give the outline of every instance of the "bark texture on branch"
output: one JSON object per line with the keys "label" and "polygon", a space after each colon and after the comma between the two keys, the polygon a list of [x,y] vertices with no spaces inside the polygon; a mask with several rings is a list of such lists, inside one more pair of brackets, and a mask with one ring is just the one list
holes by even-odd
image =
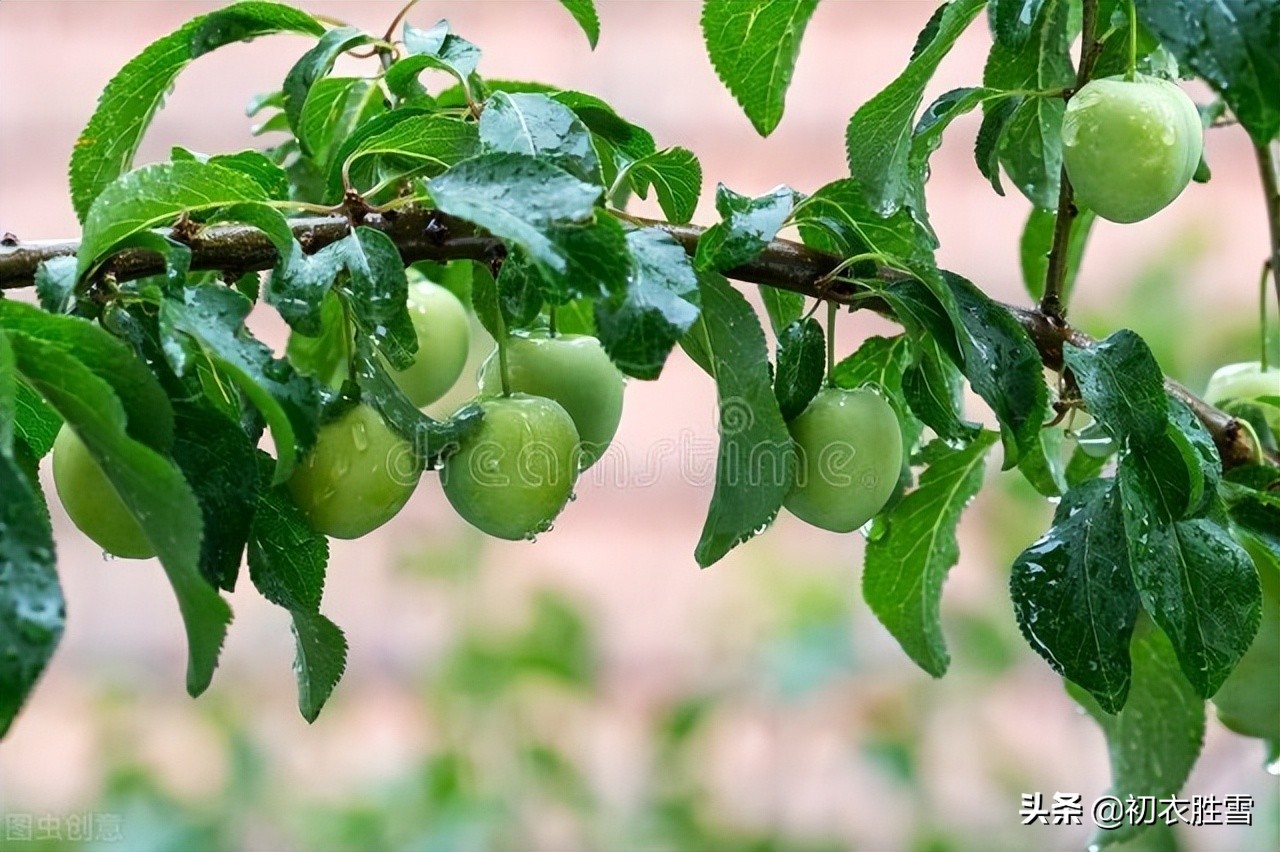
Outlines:
{"label": "bark texture on branch", "polygon": [[[491,260],[505,250],[500,240],[477,232],[472,225],[428,209],[408,208],[395,214],[369,214],[361,224],[387,233],[397,245],[405,261]],[[840,258],[785,240],[775,240],[752,262],[725,273],[735,280],[780,288],[813,297],[888,312],[888,305],[866,298],[862,287],[844,282],[819,283],[840,263]],[[192,249],[192,270],[219,270],[231,274],[270,269],[278,258],[272,242],[258,229],[240,225],[216,225],[183,240]],[[1254,461],[1254,449],[1246,429],[1235,418],[1208,404],[1172,379],[1165,379],[1167,392],[1189,405],[1213,437],[1226,469]],[[0,290],[32,286],[39,263],[56,257],[75,255],[79,243],[72,241],[20,242],[7,236],[0,244]],[[1063,342],[1088,347],[1092,339],[1038,310],[1005,305],[1027,332],[1048,368],[1061,370]],[[314,252],[348,235],[352,223],[343,216],[292,219],[293,233],[307,252]],[[104,270],[122,281],[164,272],[163,258],[152,252],[133,248],[114,256]],[[663,228],[692,256],[703,227],[633,219],[642,225]]]}

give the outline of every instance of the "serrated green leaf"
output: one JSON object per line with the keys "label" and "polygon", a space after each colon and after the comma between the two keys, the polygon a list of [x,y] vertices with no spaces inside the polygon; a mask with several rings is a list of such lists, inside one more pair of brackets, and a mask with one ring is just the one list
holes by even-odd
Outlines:
{"label": "serrated green leaf", "polygon": [[1048,393],[1043,374],[1043,365],[1038,351],[1023,328],[1007,309],[992,300],[968,280],[946,271],[944,277],[950,286],[959,309],[960,322],[957,331],[964,358],[962,368],[975,392],[987,402],[999,419],[1004,455],[1004,469],[1011,469],[1023,454],[1033,452],[1048,411]]}
{"label": "serrated green leaf", "polygon": [[253,180],[271,199],[279,200],[288,199],[289,181],[286,171],[259,151],[247,150],[231,154],[207,155],[195,152],[176,145],[171,151],[170,158],[172,162],[191,162],[203,164],[210,164],[238,172]]}
{"label": "serrated green leaf", "polygon": [[266,420],[271,430],[277,456],[276,481],[281,482],[288,478],[299,456],[314,444],[318,429],[321,386],[316,381],[298,374],[286,359],[277,360],[270,349],[252,336],[243,323],[251,307],[247,299],[233,290],[213,285],[202,285],[187,290],[181,297],[167,298],[161,306],[160,325],[165,353],[175,372],[181,376],[194,367],[198,357],[208,357],[232,378]]}
{"label": "serrated green leaf", "polygon": [[933,289],[918,280],[904,279],[886,283],[882,286],[881,295],[892,308],[895,319],[917,340],[922,336],[930,337],[955,364],[965,364],[966,357],[960,343],[958,309],[949,285],[943,282],[948,299],[944,302]]}
{"label": "serrated green leaf", "polygon": [[1000,158],[999,145],[1012,117],[1024,101],[1022,96],[1009,96],[996,101],[986,109],[975,140],[974,153],[975,162],[981,174],[986,177],[995,192],[1001,196],[1006,195],[1000,179]]}
{"label": "serrated green leaf", "polygon": [[[1175,794],[1182,788],[1200,752],[1204,736],[1205,705],[1179,671],[1173,649],[1164,635],[1147,624],[1137,630],[1130,649],[1132,660],[1132,682],[1125,708],[1114,714],[1104,710],[1083,691],[1068,684],[1068,691],[1093,717],[1106,734],[1112,779],[1110,794],[1125,802],[1144,795],[1158,803]],[[1093,841],[1101,846],[1123,842],[1143,834],[1146,827],[1139,822],[1126,820],[1113,830],[1098,830]]]}
{"label": "serrated green leaf", "polygon": [[37,268],[34,280],[36,293],[42,308],[52,313],[69,314],[75,311],[77,303],[75,290],[77,281],[76,274],[76,259],[72,256],[60,256],[43,261]]}
{"label": "serrated green leaf", "polygon": [[1131,439],[1140,442],[1156,438],[1165,432],[1168,416],[1168,405],[1163,384],[1163,373],[1146,343],[1133,331],[1122,329],[1084,349],[1067,342],[1063,347],[1063,359],[1076,381],[1089,412],[1117,440]]}
{"label": "serrated green leaf", "polygon": [[805,298],[802,294],[766,285],[760,285],[758,289],[772,328],[776,335],[789,325],[800,318],[804,311]]}
{"label": "serrated green leaf", "polygon": [[1038,440],[1029,453],[1023,454],[1019,459],[1018,468],[1029,483],[1043,496],[1052,498],[1062,496],[1070,487],[1066,475],[1066,465],[1062,457],[1062,448],[1064,436],[1063,430],[1058,428],[1045,428],[1040,430]]}
{"label": "serrated green leaf", "polygon": [[670,352],[698,318],[700,301],[697,276],[683,247],[662,229],[646,228],[626,233],[626,245],[631,258],[631,270],[625,289],[595,303],[595,324],[598,336],[605,351],[625,374],[642,379],[657,379]]}
{"label": "serrated green leaf", "polygon": [[375,79],[327,77],[315,82],[305,100],[297,129],[297,138],[321,170],[326,170],[337,147],[359,127],[374,117],[386,112],[382,92]]}
{"label": "serrated green leaf", "polygon": [[182,213],[199,213],[242,202],[265,202],[270,200],[256,181],[240,172],[218,166],[190,161],[146,166],[121,177],[101,191],[86,217],[77,262],[76,276],[80,278],[126,239],[142,232],[174,223]]}
{"label": "serrated green leaf", "polygon": [[1275,675],[1280,669],[1280,556],[1259,543],[1254,536],[1247,534],[1239,538],[1254,560],[1262,589],[1262,613],[1259,631],[1249,649],[1213,698],[1217,715],[1226,726],[1237,733],[1265,739],[1272,758],[1280,744],[1280,684]]}
{"label": "serrated green leaf", "polygon": [[98,194],[129,169],[143,133],[179,73],[194,59],[224,45],[279,32],[294,32],[318,37],[324,29],[312,16],[290,6],[265,2],[240,2],[193,19],[175,32],[156,41],[123,67],[103,90],[97,108],[73,148],[70,166],[70,183],[73,205],[80,221],[84,222]]}
{"label": "serrated green leaf", "polygon": [[921,35],[909,64],[897,78],[855,112],[848,124],[846,132],[846,151],[851,174],[858,179],[872,209],[887,216],[897,212],[907,199],[910,183],[908,164],[915,113],[922,103],[924,91],[940,62],[985,4],[986,0],[957,0],[944,4]]}
{"label": "serrated green leaf", "polygon": [[703,568],[716,562],[732,549],[762,531],[773,521],[794,481],[796,461],[794,448],[774,395],[768,369],[766,342],[757,317],[745,299],[720,276],[708,273],[698,276],[702,312],[680,345],[716,382],[720,409],[716,483],[708,515],[694,556]]}
{"label": "serrated green leaf", "polygon": [[724,271],[743,265],[756,258],[776,236],[792,213],[797,201],[797,194],[790,187],[780,186],[757,198],[741,195],[719,183],[716,192],[716,206],[722,220],[706,230],[699,239],[695,262],[700,269]]}
{"label": "serrated green leaf", "polygon": [[503,326],[508,330],[528,327],[539,315],[544,303],[543,289],[545,285],[540,270],[520,252],[513,252],[503,261],[496,283],[496,300],[503,319]]}
{"label": "serrated green leaf", "polygon": [[22,442],[37,460],[44,457],[51,449],[62,422],[61,417],[25,382],[19,379],[16,384],[16,394],[14,400],[14,418],[13,423],[14,437]]}
{"label": "serrated green leaf", "polygon": [[597,46],[600,33],[600,21],[595,7],[594,0],[560,0],[561,4],[572,16],[582,29],[592,49]]}
{"label": "serrated green leaf", "polygon": [[550,93],[554,99],[572,109],[594,134],[604,139],[631,163],[654,153],[656,149],[653,137],[649,132],[619,116],[609,104],[595,96],[575,91],[558,91]]}
{"label": "serrated green leaf", "polygon": [[383,182],[390,176],[433,176],[476,154],[480,147],[475,124],[451,117],[426,114],[417,114],[399,118],[377,131],[362,136],[355,145],[343,148],[344,166],[355,181],[364,177],[358,170],[363,169],[366,175],[378,174]]}
{"label": "serrated green leaf", "polygon": [[[54,541],[44,505],[34,492],[32,484],[6,447],[0,448],[0,522],[0,647],[5,650],[0,656],[0,739],[5,736],[59,643],[65,625],[65,604],[55,568]],[[0,366],[0,373],[13,374],[12,353],[0,332],[0,346],[9,362]],[[4,405],[0,403],[0,420],[4,419]]]}
{"label": "serrated green leaf", "polygon": [[107,384],[125,411],[129,437],[163,453],[169,451],[173,441],[173,416],[168,397],[154,376],[126,345],[94,324],[80,318],[52,315],[26,304],[5,299],[0,301],[0,330],[23,335],[67,352],[98,378]]}
{"label": "serrated green leaf", "polygon": [[960,555],[954,532],[964,508],[981,487],[986,453],[997,440],[997,433],[984,431],[969,445],[959,450],[943,449],[921,475],[918,487],[904,496],[891,510],[875,518],[867,547],[863,579],[863,595],[871,609],[917,665],[935,677],[943,676],[950,662],[941,630],[940,605],[943,582]]}
{"label": "serrated green leaf", "polygon": [[377,38],[354,27],[346,26],[332,29],[324,33],[316,44],[301,57],[287,73],[282,86],[283,99],[282,105],[291,127],[298,138],[304,153],[312,153],[299,132],[304,105],[313,86],[330,71],[338,58],[348,50],[377,42]]}
{"label": "serrated green leaf", "polygon": [[1069,491],[1057,508],[1050,529],[1016,558],[1011,571],[1010,590],[1020,629],[1032,648],[1055,670],[1088,692],[1107,713],[1117,713],[1125,704],[1131,682],[1130,642],[1140,608],[1139,596],[1132,577],[1119,491],[1113,480],[1092,479]]}
{"label": "serrated green leaf", "polygon": [[447,21],[442,20],[429,29],[416,28],[406,23],[404,27],[403,41],[408,55],[392,65],[386,76],[387,87],[395,94],[404,95],[410,92],[419,75],[428,68],[444,71],[457,79],[469,103],[471,96],[471,81],[481,57],[481,51],[476,45],[452,33]]}
{"label": "serrated green leaf", "polygon": [[65,349],[20,332],[10,332],[19,371],[75,430],[157,552],[178,601],[188,638],[187,690],[194,696],[203,692],[210,683],[231,614],[229,607],[198,571],[203,526],[199,505],[186,481],[174,463],[151,448],[130,438],[125,430],[126,412],[111,386]]}
{"label": "serrated green leaf", "polygon": [[[1056,210],[1033,208],[1024,227],[1020,243],[1020,260],[1023,279],[1027,292],[1037,301],[1042,297],[1048,272],[1049,256],[1052,247],[1057,216]],[[1087,209],[1079,209],[1072,221],[1067,251],[1067,266],[1063,289],[1063,302],[1069,301],[1091,229],[1096,220],[1096,214]]]}
{"label": "serrated green leaf", "polygon": [[577,298],[606,298],[625,291],[631,270],[631,257],[627,247],[624,229],[618,219],[601,211],[585,223],[552,225],[547,232],[552,244],[566,263],[563,272],[542,264],[541,271],[546,299],[553,304],[562,304]]}
{"label": "serrated green leaf", "polygon": [[1139,18],[1175,56],[1181,65],[1193,70],[1216,90],[1259,146],[1280,135],[1280,16],[1280,6],[1261,0],[1157,0],[1136,0]]}
{"label": "serrated green leaf", "polygon": [[[1075,72],[1070,53],[1071,38],[1068,25],[1069,2],[1065,0],[1044,0],[1035,10],[1024,9],[1019,12],[1036,11],[1024,39],[998,40],[988,57],[983,79],[985,86],[1010,92],[1051,93],[1075,84]],[[1057,94],[1038,95],[1030,94],[1016,107],[1005,125],[997,146],[1000,160],[1013,183],[1039,208],[1056,208],[1062,158],[1060,133],[1065,101]]]}
{"label": "serrated green leaf", "polygon": [[940,96],[923,111],[912,134],[910,152],[908,157],[909,183],[906,202],[912,209],[916,219],[929,231],[934,243],[938,242],[928,223],[925,195],[925,185],[930,173],[929,161],[931,156],[941,145],[945,131],[955,119],[990,101],[1007,97],[1005,93],[986,88],[962,88],[951,90]]}
{"label": "serrated green leaf", "polygon": [[781,4],[770,0],[705,0],[701,18],[701,26],[709,57],[719,77],[734,96],[760,135],[767,136],[775,129],[783,114],[786,92],[789,87],[805,29],[818,4],[818,0],[795,0]]}
{"label": "serrated green leaf", "polygon": [[175,438],[172,457],[190,485],[202,511],[204,535],[201,544],[199,567],[202,574],[211,585],[230,591],[234,590],[258,498],[258,483],[255,448],[240,425],[209,405],[184,401],[175,405]]}
{"label": "serrated green leaf", "polygon": [[826,371],[826,339],[822,327],[815,319],[796,320],[781,331],[778,336],[774,390],[783,419],[789,422],[801,414],[820,390]]}
{"label": "serrated green leaf", "polygon": [[337,290],[344,296],[357,328],[368,338],[393,367],[403,370],[412,364],[418,348],[417,334],[407,308],[408,286],[402,259],[395,244],[387,234],[362,225],[347,236],[325,248],[347,271]]}
{"label": "serrated green leaf", "polygon": [[926,339],[915,347],[915,358],[903,374],[902,393],[913,414],[944,440],[966,442],[972,439],[981,428],[978,424],[964,420],[962,401],[963,380],[959,371],[942,353],[934,340]]}
{"label": "serrated green leaf", "polygon": [[438,209],[484,228],[496,236],[515,243],[548,268],[563,275],[568,270],[568,260],[549,232],[557,225],[583,222],[591,218],[603,190],[578,179],[552,164],[521,154],[502,153],[481,155],[462,162],[429,182],[429,190]]}
{"label": "serrated green leaf", "polygon": [[1037,20],[1041,7],[1050,0],[991,0],[988,4],[988,14],[991,31],[997,43],[1016,47],[1024,43],[1031,36],[1033,23]]}
{"label": "serrated green leaf", "polygon": [[628,185],[642,199],[647,198],[650,186],[654,190],[663,213],[674,223],[681,224],[691,221],[701,192],[702,172],[699,161],[690,150],[680,147],[673,147],[651,153],[635,161],[627,171]]}
{"label": "serrated green leaf", "polygon": [[515,93],[497,92],[488,99],[478,124],[480,145],[485,152],[526,154],[555,164],[577,177],[590,183],[602,183],[600,163],[592,144],[589,129],[569,107],[542,93]]}
{"label": "serrated green leaf", "polygon": [[308,722],[315,721],[345,671],[347,648],[346,638],[340,628],[320,613],[293,612],[292,628],[297,646],[295,666],[298,685],[299,711]]}

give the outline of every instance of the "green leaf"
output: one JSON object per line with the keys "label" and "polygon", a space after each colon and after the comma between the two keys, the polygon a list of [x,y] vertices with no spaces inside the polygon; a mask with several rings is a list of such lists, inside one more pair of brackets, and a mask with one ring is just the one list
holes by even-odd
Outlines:
{"label": "green leaf", "polygon": [[696,208],[701,189],[702,173],[700,164],[693,152],[681,147],[673,147],[651,153],[635,161],[627,171],[628,185],[640,198],[645,199],[652,185],[663,213],[674,223],[682,224],[690,221]]}
{"label": "green leaf", "polygon": [[[1020,257],[1023,280],[1028,293],[1037,301],[1042,297],[1048,272],[1049,256],[1052,246],[1057,217],[1056,210],[1033,208],[1022,233],[1020,245]],[[1080,209],[1072,220],[1067,252],[1067,268],[1063,291],[1064,303],[1070,299],[1088,238],[1097,215],[1087,209]]]}
{"label": "green leaf", "polygon": [[[342,148],[345,167],[353,176],[362,166],[368,175],[378,175],[380,182],[393,175],[438,175],[454,165],[475,155],[479,149],[479,140],[475,124],[446,116],[417,114],[402,117],[394,122],[389,122],[379,130],[362,136],[356,144]],[[369,161],[379,168],[371,168]]]}
{"label": "green leaf", "polygon": [[913,210],[918,221],[928,223],[925,197],[925,185],[930,173],[929,158],[941,146],[944,133],[953,120],[992,100],[1006,98],[1005,93],[986,88],[961,88],[948,91],[940,96],[923,111],[913,133],[908,161],[910,178],[907,203]]}
{"label": "green leaf", "polygon": [[1124,708],[1131,683],[1130,642],[1141,606],[1131,572],[1120,495],[1112,479],[1092,479],[1069,491],[1057,508],[1050,529],[1017,557],[1012,566],[1010,589],[1019,626],[1031,647],[1055,670],[1088,692],[1108,714]]}
{"label": "green leaf", "polygon": [[189,483],[202,511],[204,534],[201,541],[199,569],[211,585],[230,591],[234,590],[258,498],[255,447],[239,424],[206,403],[181,402],[175,405],[175,441],[172,454],[174,461]]}
{"label": "green leaf", "polygon": [[1216,90],[1258,146],[1280,136],[1280,18],[1280,6],[1263,0],[1136,0],[1139,20],[1155,34],[1181,65],[1193,70]]}
{"label": "green leaf", "polygon": [[1000,179],[1000,142],[1014,114],[1025,100],[1019,96],[1009,96],[994,101],[985,111],[975,141],[974,154],[975,162],[980,172],[990,183],[994,191],[1001,196],[1006,195]]}
{"label": "green leaf", "polygon": [[240,202],[267,202],[269,198],[256,181],[240,172],[219,166],[188,161],[146,166],[121,177],[101,191],[87,215],[78,256],[76,275],[79,279],[127,238],[154,228],[173,224],[182,213],[196,213],[210,211]]}
{"label": "green leaf", "polygon": [[594,134],[604,139],[631,163],[654,153],[656,149],[653,137],[649,132],[619,116],[609,104],[595,96],[575,91],[558,91],[550,94],[554,99],[572,109],[590,130]]}
{"label": "green leaf", "polygon": [[354,229],[348,236],[326,248],[343,266],[347,274],[338,291],[344,295],[356,325],[396,369],[404,369],[411,365],[418,348],[417,334],[407,308],[408,286],[403,263],[398,249],[390,237],[381,231],[362,226]]}
{"label": "green leaf", "polygon": [[[1146,623],[1136,631],[1130,650],[1133,671],[1128,700],[1123,709],[1114,714],[1103,709],[1080,689],[1068,684],[1068,691],[1094,718],[1106,735],[1112,779],[1109,793],[1123,802],[1145,795],[1158,803],[1176,794],[1186,781],[1202,747],[1205,721],[1205,705],[1180,672],[1169,639]],[[1114,830],[1099,830],[1093,841],[1102,846],[1122,842],[1145,833],[1146,825],[1126,821]]]}
{"label": "green leaf", "polygon": [[[983,80],[985,86],[1005,91],[1033,93],[1050,93],[1075,84],[1075,73],[1070,54],[1071,38],[1068,25],[1069,2],[1065,0],[1046,0],[1042,3],[1024,40],[998,41],[989,54]],[[1064,102],[1059,94],[1031,94],[1016,107],[1005,126],[998,145],[1000,159],[1011,180],[1036,206],[1047,208],[1056,207],[1062,158],[1060,133]]]}
{"label": "green leaf", "polygon": [[528,327],[539,315],[544,303],[543,289],[546,285],[537,266],[529,261],[522,253],[517,251],[508,255],[503,262],[496,283],[496,303],[503,320],[503,326],[508,330]]}
{"label": "green leaf", "polygon": [[592,220],[578,224],[553,225],[547,232],[556,251],[565,260],[565,269],[559,270],[543,265],[540,269],[544,283],[544,295],[549,302],[559,305],[580,298],[606,298],[625,290],[631,270],[631,257],[627,247],[625,232],[619,220],[600,210]]}
{"label": "green leaf", "polygon": [[916,347],[915,360],[903,374],[902,393],[914,415],[944,440],[969,442],[981,428],[977,424],[964,421],[962,399],[963,382],[960,372],[942,353],[934,340],[926,339]]}
{"label": "green leaf", "polygon": [[902,377],[909,363],[911,349],[909,340],[904,334],[891,337],[872,337],[865,340],[854,353],[836,364],[830,378],[834,386],[853,390],[868,384],[883,389],[894,395],[901,395]]}
{"label": "green leaf", "polygon": [[958,329],[960,345],[964,355],[963,370],[975,392],[987,402],[999,420],[1004,453],[1004,469],[1011,469],[1023,454],[1033,452],[1048,411],[1048,396],[1040,355],[1025,330],[1007,309],[992,300],[970,282],[960,276],[947,272],[944,277],[952,289],[959,309],[960,323]]}
{"label": "green leaf", "polygon": [[318,37],[324,29],[312,16],[290,6],[265,2],[240,2],[193,19],[175,32],[156,41],[123,67],[104,89],[94,113],[76,143],[71,156],[70,183],[73,206],[82,223],[100,192],[131,167],[141,136],[180,72],[194,59],[224,45],[279,32],[294,32]]}
{"label": "green leaf", "polygon": [[1058,428],[1043,428],[1039,433],[1037,442],[1030,452],[1021,456],[1018,463],[1019,470],[1030,484],[1043,496],[1052,498],[1062,496],[1070,487],[1066,474],[1066,466],[1062,458],[1063,430]]}
{"label": "green leaf", "polygon": [[184,478],[174,463],[146,445],[133,440],[125,431],[126,413],[111,386],[65,349],[20,332],[10,332],[19,371],[74,429],[154,547],[177,597],[188,639],[187,689],[192,696],[202,693],[210,683],[231,614],[229,607],[199,572],[202,525],[200,507]]}
{"label": "green leaf", "polygon": [[719,275],[705,274],[698,276],[702,312],[680,345],[716,381],[720,410],[716,486],[695,556],[700,566],[710,566],[738,545],[764,530],[776,516],[794,480],[796,459],[791,439],[777,405],[769,375],[766,342],[758,319],[746,300]]}
{"label": "green leaf", "polygon": [[[1145,479],[1137,475],[1133,466],[1123,463],[1117,472],[1125,514],[1125,528],[1135,580],[1144,607],[1172,642],[1184,673],[1202,697],[1213,696],[1249,646],[1259,626],[1261,594],[1257,574],[1247,553],[1215,522],[1205,519],[1165,521],[1167,509],[1161,502],[1164,478]],[[1158,478],[1163,468],[1155,470]]]}
{"label": "green leaf", "polygon": [[722,271],[741,266],[755,259],[774,239],[792,213],[797,200],[796,193],[789,187],[779,186],[765,195],[755,198],[738,194],[719,183],[716,192],[716,207],[723,220],[706,230],[699,240],[695,263],[701,269]]}
{"label": "green leaf", "polygon": [[386,109],[381,90],[375,79],[326,77],[315,82],[305,100],[297,129],[297,139],[321,170],[327,170],[333,154],[341,143],[359,127],[374,117],[384,113]]}
{"label": "green leaf", "polygon": [[[0,656],[0,738],[4,737],[59,643],[65,625],[65,604],[56,572],[52,533],[43,502],[7,447],[0,447],[0,525],[0,646],[4,651]],[[0,332],[0,374],[14,378],[13,357],[4,336]],[[0,399],[0,427],[6,415],[5,404]]]}
{"label": "green leaf", "polygon": [[447,21],[442,20],[430,29],[419,29],[405,23],[403,41],[408,55],[392,65],[386,76],[386,84],[393,94],[404,96],[410,92],[419,75],[428,68],[447,72],[457,79],[469,101],[473,75],[479,63],[481,52],[476,45],[450,32]]}
{"label": "green leaf", "polygon": [[297,373],[288,361],[275,358],[269,348],[252,336],[243,323],[252,306],[247,299],[236,291],[214,285],[202,285],[187,290],[180,298],[172,297],[165,300],[160,310],[160,325],[165,352],[175,372],[181,376],[194,367],[200,357],[207,358],[231,376],[265,419],[272,432],[277,457],[276,482],[283,482],[291,473],[298,457],[313,445],[318,431],[320,392],[319,383]]}
{"label": "green leaf", "polygon": [[331,70],[336,60],[348,50],[377,42],[375,37],[356,28],[347,26],[333,29],[324,33],[316,44],[297,61],[287,74],[282,85],[283,99],[283,109],[295,134],[298,138],[304,153],[311,154],[306,142],[299,133],[304,105],[313,86]]}
{"label": "green leaf", "polygon": [[811,318],[806,320],[797,320],[781,331],[778,336],[776,375],[774,379],[774,391],[783,419],[789,422],[803,412],[821,388],[826,369],[826,339],[821,325]]}
{"label": "green leaf", "polygon": [[584,181],[598,184],[602,182],[599,160],[592,145],[590,131],[571,109],[545,94],[496,92],[487,101],[479,122],[479,140],[485,152],[524,154],[551,162]]}
{"label": "green leaf", "polygon": [[59,256],[41,262],[37,269],[34,280],[36,293],[42,308],[52,313],[69,314],[74,312],[77,304],[76,289],[76,259],[71,256]]}
{"label": "green leaf", "polygon": [[794,292],[767,285],[760,285],[758,290],[775,335],[800,318],[804,311],[805,297],[799,293]]}
{"label": "green leaf", "polygon": [[1133,331],[1122,329],[1084,349],[1067,342],[1063,347],[1063,359],[1076,381],[1089,412],[1115,439],[1122,440],[1128,438],[1139,442],[1148,441],[1165,433],[1168,416],[1168,405],[1163,384],[1163,375],[1147,344]]}
{"label": "green leaf", "polygon": [[587,38],[592,49],[597,46],[600,33],[600,22],[593,0],[560,0],[561,4],[573,17],[582,29]]}
{"label": "green leaf", "polygon": [[37,459],[43,458],[51,449],[62,422],[61,417],[25,382],[19,379],[16,384],[13,425],[14,437],[23,443],[29,452]]}
{"label": "green leaf", "polygon": [[734,96],[760,135],[767,136],[776,128],[783,114],[786,91],[789,87],[805,29],[818,4],[818,0],[796,0],[779,4],[770,0],[706,0],[703,7],[701,26],[709,57],[719,77]]}
{"label": "green leaf", "polygon": [[699,316],[699,297],[698,280],[688,256],[681,245],[662,229],[646,228],[626,233],[626,243],[631,259],[631,272],[624,290],[595,303],[595,323],[598,336],[605,351],[625,374],[642,379],[657,379],[672,348],[689,330]]}
{"label": "green leaf", "polygon": [[319,613],[329,553],[325,537],[312,531],[284,486],[270,486],[271,462],[268,456],[260,455],[262,491],[252,525],[248,548],[248,561],[251,578],[255,586],[269,601],[290,611],[297,645],[296,672],[301,713],[310,723],[315,720],[345,668],[346,641],[339,629]]}
{"label": "green leaf", "polygon": [[986,453],[998,438],[994,432],[983,431],[971,444],[959,450],[943,449],[921,475],[918,487],[900,500],[891,510],[875,519],[867,546],[862,590],[868,605],[905,651],[925,672],[940,678],[950,663],[941,631],[940,605],[943,582],[960,555],[954,533],[963,509],[981,487]]}
{"label": "green leaf", "polygon": [[[5,299],[0,301],[0,330],[21,334],[56,347],[72,356],[97,377],[108,385],[125,412],[128,433],[131,438],[161,452],[168,452],[173,442],[173,417],[169,399],[153,374],[129,347],[91,322],[75,317],[51,315],[27,304]],[[43,421],[46,427],[53,427],[48,412],[33,411],[39,421]],[[29,424],[39,430],[36,422],[23,419],[18,425]],[[25,401],[20,385],[19,402]],[[28,396],[32,405],[37,404]]]}
{"label": "green leaf", "polygon": [[209,155],[199,154],[176,145],[171,151],[171,161],[176,162],[193,162],[212,165],[236,171],[252,179],[272,200],[287,200],[289,193],[289,179],[286,171],[262,153],[257,151],[247,150],[231,154]]}
{"label": "green leaf", "polygon": [[997,44],[1015,46],[1023,45],[1031,35],[1033,22],[1037,19],[1041,7],[1051,0],[989,0],[988,13],[991,31]]}
{"label": "green leaf", "polygon": [[519,245],[532,257],[556,272],[563,274],[568,270],[568,259],[551,234],[554,225],[581,222],[591,218],[602,193],[600,188],[583,182],[550,163],[521,154],[498,153],[481,155],[462,162],[429,182],[429,190],[438,209],[478,225],[496,236]]}
{"label": "green leaf", "polygon": [[852,176],[859,180],[872,209],[886,216],[895,213],[907,200],[910,182],[908,165],[915,114],[922,102],[924,91],[940,62],[985,4],[986,0],[956,0],[942,5],[921,34],[911,59],[905,69],[895,80],[856,111],[849,121],[846,132],[846,151]]}

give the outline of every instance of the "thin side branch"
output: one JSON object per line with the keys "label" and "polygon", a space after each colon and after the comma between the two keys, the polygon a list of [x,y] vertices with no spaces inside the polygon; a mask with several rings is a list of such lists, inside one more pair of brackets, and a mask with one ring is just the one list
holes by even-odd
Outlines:
{"label": "thin side branch", "polygon": [[1280,167],[1280,159],[1276,153],[1280,143],[1270,145],[1262,144],[1255,145],[1255,152],[1260,171],[1266,205],[1269,228],[1271,254],[1269,263],[1278,306],[1280,308],[1280,176],[1277,172]]}
{"label": "thin side branch", "polygon": [[[1068,270],[1069,246],[1072,229],[1078,214],[1074,201],[1074,191],[1064,166],[1060,171],[1060,189],[1052,247],[1049,255],[1045,286],[1039,309],[1046,317],[1061,318],[1065,316],[1064,292]],[[1084,0],[1082,7],[1082,44],[1076,84],[1074,88],[1064,93],[1066,100],[1090,81],[1101,47],[1097,39],[1098,0]]]}
{"label": "thin side branch", "polygon": [[[753,261],[725,273],[736,280],[779,288],[892,316],[891,308],[859,285],[827,278],[842,260],[791,241],[775,240]],[[407,208],[395,214],[369,215],[362,224],[385,232],[395,241],[405,261],[490,260],[504,250],[500,239],[478,233],[472,225],[428,209]],[[261,232],[249,226],[221,225],[206,228],[184,240],[192,250],[192,270],[216,270],[233,277],[245,272],[271,269],[278,257],[272,242]],[[1166,390],[1189,405],[1213,436],[1226,469],[1252,462],[1255,450],[1243,425],[1229,415],[1205,403],[1178,383],[1166,378]],[[38,265],[47,260],[75,254],[79,244],[73,241],[21,242],[0,242],[0,289],[17,289],[32,286]],[[1040,310],[1004,305],[1026,330],[1048,368],[1060,371],[1064,342],[1087,347],[1092,339]],[[345,217],[335,216],[293,220],[293,233],[307,252],[314,252],[348,235],[351,225]],[[161,256],[138,248],[116,254],[105,269],[122,282],[164,272]],[[692,256],[704,229],[693,225],[676,225],[652,220],[632,220],[643,226],[663,228]]]}

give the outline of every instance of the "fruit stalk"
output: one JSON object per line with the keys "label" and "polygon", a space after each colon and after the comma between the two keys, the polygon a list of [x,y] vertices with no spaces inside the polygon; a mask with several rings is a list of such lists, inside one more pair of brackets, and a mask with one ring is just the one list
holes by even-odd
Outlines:
{"label": "fruit stalk", "polygon": [[[1074,203],[1074,192],[1064,166],[1060,171],[1060,188],[1053,241],[1049,257],[1044,291],[1039,306],[1040,311],[1047,316],[1059,320],[1065,317],[1064,291],[1067,272],[1070,235],[1077,213]],[[1098,0],[1084,0],[1082,7],[1082,44],[1075,89],[1063,93],[1066,100],[1091,80],[1094,66],[1100,50],[1097,34]]]}
{"label": "fruit stalk", "polygon": [[1276,150],[1277,144],[1255,144],[1255,151],[1264,192],[1268,220],[1271,250],[1269,264],[1278,306],[1280,306],[1280,179],[1277,175],[1278,164]]}

